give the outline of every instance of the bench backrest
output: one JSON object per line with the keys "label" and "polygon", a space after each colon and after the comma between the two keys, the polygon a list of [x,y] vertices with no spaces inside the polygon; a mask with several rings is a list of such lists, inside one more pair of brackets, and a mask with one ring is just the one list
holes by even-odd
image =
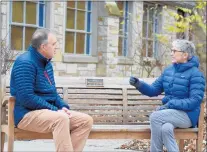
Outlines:
{"label": "bench backrest", "polygon": [[[160,105],[162,96],[150,98],[146,96],[140,94],[137,90],[133,88],[117,87],[104,88],[90,87],[65,87],[57,86],[57,90],[59,94],[64,101],[68,102],[72,110],[80,111],[86,113],[90,115],[94,118],[94,123],[97,124],[149,124],[149,114],[155,110],[156,106]],[[5,111],[4,118],[6,118],[4,124],[7,120],[7,105],[5,105],[5,108],[1,111]],[[10,90],[8,86],[5,93],[10,96]]]}

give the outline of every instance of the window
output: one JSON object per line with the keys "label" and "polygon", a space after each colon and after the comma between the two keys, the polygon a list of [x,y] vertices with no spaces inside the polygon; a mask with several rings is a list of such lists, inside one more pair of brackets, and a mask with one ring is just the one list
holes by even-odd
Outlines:
{"label": "window", "polygon": [[74,54],[79,54],[90,55],[91,53],[90,47],[91,45],[91,5],[92,1],[68,1],[67,4],[66,19],[66,23],[65,42],[65,53]]}
{"label": "window", "polygon": [[14,1],[12,2],[11,3],[11,12],[10,27],[10,39],[11,49],[20,51],[25,50],[26,50],[29,45],[30,45],[30,41],[33,33],[34,33],[37,28],[41,28],[45,27],[45,2],[41,1]]}
{"label": "window", "polygon": [[121,56],[127,56],[128,45],[127,41],[128,43],[128,26],[129,14],[128,14],[129,12],[128,1],[118,1],[116,2],[119,9],[121,11],[122,17],[119,18],[119,31],[118,48],[118,55]]}
{"label": "window", "polygon": [[143,23],[142,36],[143,34],[142,43],[142,56],[147,57],[156,57],[158,52],[158,42],[155,35],[153,34],[158,33],[159,33],[159,13],[161,12],[160,7],[157,6],[157,4],[144,3]]}

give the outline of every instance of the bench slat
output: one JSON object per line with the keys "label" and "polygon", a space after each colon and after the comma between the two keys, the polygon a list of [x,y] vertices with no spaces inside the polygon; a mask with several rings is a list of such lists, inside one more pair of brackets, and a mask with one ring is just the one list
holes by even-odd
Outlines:
{"label": "bench slat", "polygon": [[88,106],[74,105],[70,105],[71,109],[74,110],[81,110],[79,109],[84,110],[121,110],[124,108],[121,106]]}
{"label": "bench slat", "polygon": [[163,102],[157,100],[153,100],[147,101],[149,100],[143,101],[134,101],[128,100],[128,105],[133,105],[131,104],[136,105],[161,105],[162,103]]}
{"label": "bench slat", "polygon": [[127,121],[136,121],[140,122],[141,121],[145,121],[149,122],[149,117],[144,116],[146,117],[139,115],[141,116],[132,117],[128,116],[127,119]]}
{"label": "bench slat", "polygon": [[120,89],[117,90],[113,89],[68,89],[68,94],[78,94],[76,93],[81,94],[122,94],[122,90]]}
{"label": "bench slat", "polygon": [[120,115],[120,117],[116,116],[112,117],[113,116],[101,116],[103,117],[99,116],[97,117],[93,117],[93,118],[95,122],[104,121],[108,121],[106,122],[111,121],[119,121],[117,122],[123,121],[123,119]]}
{"label": "bench slat", "polygon": [[76,99],[74,98],[78,99],[76,98],[83,99],[81,98],[86,99],[122,99],[122,95],[110,95],[106,94],[108,95],[98,94],[72,94],[68,95],[68,97],[69,101],[71,99]]}
{"label": "bench slat", "polygon": [[123,111],[122,113],[122,110],[109,110],[111,111],[105,110],[107,111],[101,110],[96,110],[90,111],[92,110],[85,111],[87,110],[81,110],[81,112],[86,113],[93,116],[94,115],[122,115]]}
{"label": "bench slat", "polygon": [[128,106],[127,109],[130,110],[151,110],[152,111],[153,110],[154,111],[156,107],[156,106],[147,105],[149,106],[143,105],[136,106],[138,105],[134,106]]}
{"label": "bench slat", "polygon": [[151,97],[141,95],[137,96],[139,95],[135,95],[131,96],[133,95],[128,95],[128,99],[132,99],[136,100],[134,99],[139,100],[160,100],[164,97],[163,96]]}
{"label": "bench slat", "polygon": [[95,99],[97,100],[93,99],[72,99],[68,101],[70,105],[71,104],[103,104],[101,105],[108,104],[116,104],[114,105],[118,104],[122,104],[124,103],[120,100],[116,101],[117,100],[111,100],[97,99],[99,100]]}

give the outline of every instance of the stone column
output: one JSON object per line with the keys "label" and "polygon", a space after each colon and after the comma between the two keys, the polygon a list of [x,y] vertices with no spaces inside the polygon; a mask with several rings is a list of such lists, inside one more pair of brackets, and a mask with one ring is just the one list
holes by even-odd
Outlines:
{"label": "stone column", "polygon": [[99,17],[98,22],[98,57],[99,61],[97,65],[97,71],[96,75],[99,76],[113,76],[113,73],[116,73],[116,68],[118,60],[118,41],[119,23],[119,18],[114,16],[109,16],[105,17]]}

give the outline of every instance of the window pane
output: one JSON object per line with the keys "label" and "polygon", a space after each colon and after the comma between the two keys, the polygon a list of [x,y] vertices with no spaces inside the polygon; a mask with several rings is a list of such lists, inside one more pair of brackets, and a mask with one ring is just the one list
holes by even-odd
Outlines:
{"label": "window pane", "polygon": [[80,30],[85,30],[85,12],[83,11],[77,11],[77,29]]}
{"label": "window pane", "polygon": [[86,54],[90,54],[90,34],[87,34],[87,43],[86,50]]}
{"label": "window pane", "polygon": [[29,24],[36,24],[36,3],[30,2],[26,2],[26,23]]}
{"label": "window pane", "polygon": [[122,16],[123,16],[124,6],[124,2],[122,1],[118,1],[116,2]]}
{"label": "window pane", "polygon": [[123,30],[124,20],[121,16],[119,19],[119,34],[122,35],[123,35]]}
{"label": "window pane", "polygon": [[148,38],[152,38],[153,36],[153,26],[152,22],[149,22],[148,24],[149,28],[148,26],[149,31],[148,29],[149,34],[148,32]]}
{"label": "window pane", "polygon": [[153,57],[153,42],[152,41],[148,41],[148,57]]}
{"label": "window pane", "polygon": [[25,30],[25,49],[27,49],[29,47],[33,33],[35,32],[36,28],[26,27]]}
{"label": "window pane", "polygon": [[23,6],[23,2],[21,2],[17,1],[19,2],[12,2],[12,22],[16,22],[21,23],[23,22],[23,10],[24,12]]}
{"label": "window pane", "polygon": [[142,42],[142,46],[141,55],[144,57],[146,57],[146,40],[143,40]]}
{"label": "window pane", "polygon": [[147,38],[147,22],[145,21],[143,21],[143,32],[142,30],[143,34],[143,37]]}
{"label": "window pane", "polygon": [[67,23],[66,28],[69,29],[74,29],[74,22],[75,14],[75,10],[67,9],[67,21],[66,25]]}
{"label": "window pane", "polygon": [[144,8],[143,20],[147,20],[147,15],[148,11],[147,13],[148,7],[145,3]]}
{"label": "window pane", "polygon": [[65,52],[68,53],[74,53],[74,33],[70,32],[66,32],[65,43]]}
{"label": "window pane", "polygon": [[84,9],[85,11],[85,1],[77,1],[77,8],[80,9]]}
{"label": "window pane", "polygon": [[23,49],[22,44],[22,40],[23,36],[22,32],[23,34],[23,27],[15,26],[11,26],[11,49],[17,50],[21,50]]}
{"label": "window pane", "polygon": [[39,26],[43,27],[44,25],[44,19],[45,21],[44,14],[44,4],[39,4]]}
{"label": "window pane", "polygon": [[123,39],[122,37],[119,37],[118,46],[118,55],[121,56],[122,56],[122,48],[123,50],[122,45],[123,41],[122,43]]}
{"label": "window pane", "polygon": [[153,21],[153,16],[154,8],[152,6],[149,10],[149,21]]}
{"label": "window pane", "polygon": [[91,30],[91,13],[89,11],[87,14],[87,32],[90,32]]}
{"label": "window pane", "polygon": [[85,38],[85,34],[83,33],[77,33],[76,36],[76,54],[84,54],[84,48]]}
{"label": "window pane", "polygon": [[68,1],[67,3],[67,7],[75,8],[75,2],[73,1]]}

